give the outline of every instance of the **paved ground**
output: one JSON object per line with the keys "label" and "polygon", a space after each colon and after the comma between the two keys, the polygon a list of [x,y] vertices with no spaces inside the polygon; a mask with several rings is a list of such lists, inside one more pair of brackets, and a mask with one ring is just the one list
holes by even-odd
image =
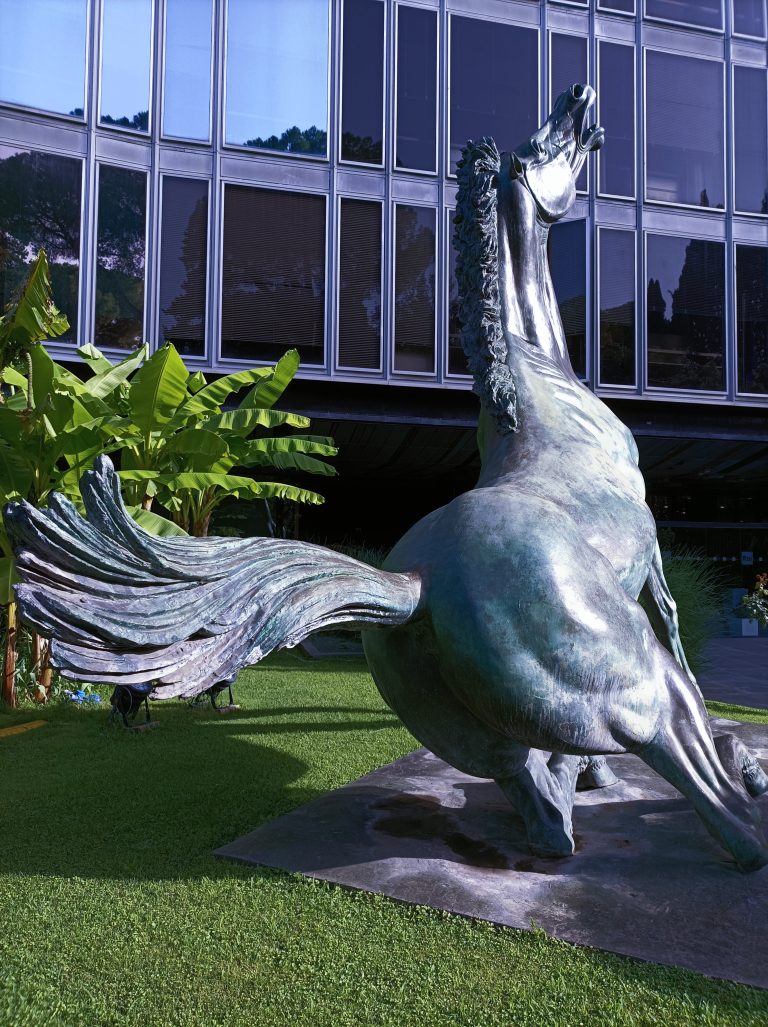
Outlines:
{"label": "paved ground", "polygon": [[698,676],[699,683],[705,698],[752,707],[768,708],[768,638],[739,638],[725,637],[712,640],[708,645],[707,654],[709,662],[707,669]]}

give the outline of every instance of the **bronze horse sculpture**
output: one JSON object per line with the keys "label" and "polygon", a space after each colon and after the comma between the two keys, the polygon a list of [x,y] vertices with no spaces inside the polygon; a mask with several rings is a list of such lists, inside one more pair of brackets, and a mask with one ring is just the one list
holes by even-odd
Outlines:
{"label": "bronze horse sculpture", "polygon": [[[46,511],[15,503],[5,511],[22,581],[16,591],[23,619],[52,640],[53,660],[63,673],[87,682],[154,683],[155,698],[196,695],[271,652],[330,626],[361,627],[368,664],[381,694],[418,740],[457,769],[497,782],[525,822],[529,845],[542,855],[567,856],[574,850],[571,816],[577,777],[585,768],[601,784],[600,754],[635,753],[688,798],[711,833],[746,871],[768,863],[768,844],[754,797],[768,788],[768,777],[733,735],[713,736],[700,692],[687,667],[631,433],[572,373],[545,254],[549,226],[566,215],[575,199],[575,178],[588,153],[602,144],[602,129],[584,127],[595,92],[586,85],[562,93],[545,125],[513,152],[500,154],[490,138],[466,147],[460,169],[456,235],[464,346],[481,403],[479,434],[483,470],[475,488],[418,522],[394,548],[383,571],[312,544],[275,539],[160,539],[144,533],[125,512],[115,471],[105,457],[82,480],[87,520],[57,494]],[[668,645],[662,647],[636,598],[645,590]]]}

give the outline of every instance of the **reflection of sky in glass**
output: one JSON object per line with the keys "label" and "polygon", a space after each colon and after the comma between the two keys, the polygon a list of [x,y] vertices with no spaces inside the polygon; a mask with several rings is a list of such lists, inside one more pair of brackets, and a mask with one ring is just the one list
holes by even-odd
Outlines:
{"label": "reflection of sky in glass", "polygon": [[66,114],[84,107],[86,0],[0,0],[0,97],[4,101]]}
{"label": "reflection of sky in glass", "polygon": [[212,0],[167,0],[165,30],[165,86],[163,116],[163,134],[177,137],[208,140],[209,134],[211,38]]}
{"label": "reflection of sky in glass", "polygon": [[125,117],[130,123],[138,113],[148,111],[151,51],[152,0],[104,0],[103,17],[101,104],[101,121],[108,117],[117,121]]}
{"label": "reflection of sky in glass", "polygon": [[660,282],[661,294],[666,305],[664,316],[668,321],[672,315],[672,295],[679,285],[681,272],[685,262],[686,250],[691,240],[674,236],[666,236],[648,235],[647,240],[647,280],[656,279]]}
{"label": "reflection of sky in glass", "polygon": [[226,100],[226,142],[241,144],[256,138],[279,137],[288,128],[296,126],[303,130],[312,126],[325,130],[327,126],[327,100],[328,0],[229,0],[228,9]]}

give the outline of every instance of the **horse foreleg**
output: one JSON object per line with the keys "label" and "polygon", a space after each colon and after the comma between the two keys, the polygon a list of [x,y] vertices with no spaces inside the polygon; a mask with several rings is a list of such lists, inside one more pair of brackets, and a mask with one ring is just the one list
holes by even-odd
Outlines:
{"label": "horse foreleg", "polygon": [[666,648],[674,657],[692,683],[697,684],[696,679],[688,664],[680,636],[677,606],[668,586],[664,575],[660,549],[657,542],[647,578],[642,590],[642,595],[646,598],[649,609],[649,618],[655,629],[659,631]]}
{"label": "horse foreleg", "polygon": [[496,779],[497,783],[524,821],[530,848],[539,855],[551,857],[570,856],[574,851],[572,813],[577,777],[583,758],[571,755],[553,754],[547,759],[544,752],[530,748],[523,768],[512,776]]}

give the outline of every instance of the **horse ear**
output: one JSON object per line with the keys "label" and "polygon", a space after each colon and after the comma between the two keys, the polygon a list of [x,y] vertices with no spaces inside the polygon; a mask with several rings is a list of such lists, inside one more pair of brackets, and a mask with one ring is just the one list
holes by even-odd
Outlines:
{"label": "horse ear", "polygon": [[510,179],[513,181],[522,176],[524,172],[524,167],[522,162],[514,151],[510,151]]}

